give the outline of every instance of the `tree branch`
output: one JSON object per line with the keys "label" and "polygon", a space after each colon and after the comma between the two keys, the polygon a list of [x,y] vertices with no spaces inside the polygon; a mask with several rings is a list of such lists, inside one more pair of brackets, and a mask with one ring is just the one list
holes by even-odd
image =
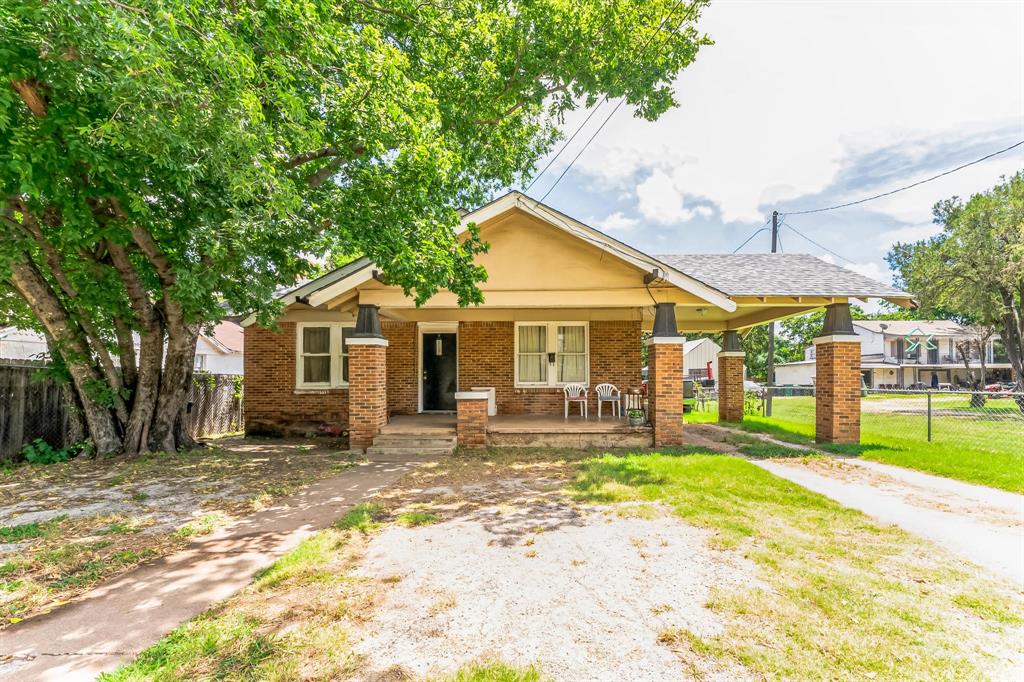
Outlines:
{"label": "tree branch", "polygon": [[11,81],[11,85],[19,95],[34,116],[38,118],[44,118],[47,114],[47,103],[39,91],[40,84],[34,79],[19,80]]}

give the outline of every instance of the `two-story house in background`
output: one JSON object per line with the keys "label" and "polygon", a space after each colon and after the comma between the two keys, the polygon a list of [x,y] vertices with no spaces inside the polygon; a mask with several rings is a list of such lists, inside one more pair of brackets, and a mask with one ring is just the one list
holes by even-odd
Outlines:
{"label": "two-story house in background", "polygon": [[[919,388],[933,386],[932,376],[936,375],[941,388],[963,386],[969,383],[967,372],[957,347],[958,343],[975,337],[960,325],[948,320],[911,321],[901,320],[855,320],[852,325],[861,342],[861,370],[865,386],[872,388]],[[775,384],[780,385],[810,386],[815,384],[815,347],[805,349],[805,360],[775,365]],[[1011,369],[1005,349],[1000,341],[991,338],[985,346],[986,382],[1011,380]],[[969,363],[976,377],[980,371],[981,359],[975,344],[970,344]]]}

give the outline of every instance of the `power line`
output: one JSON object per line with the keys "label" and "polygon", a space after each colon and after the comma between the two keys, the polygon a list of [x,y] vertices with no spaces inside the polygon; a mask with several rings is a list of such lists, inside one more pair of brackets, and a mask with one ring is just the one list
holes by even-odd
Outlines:
{"label": "power line", "polygon": [[544,201],[560,182],[590,144],[603,129],[626,100],[623,97],[616,105],[608,116],[604,119],[600,125],[580,149],[569,164],[563,170],[555,181],[542,196],[540,200]]}
{"label": "power line", "polygon": [[[553,191],[582,154],[610,120],[626,100],[624,96],[608,115],[575,156],[541,198],[542,202]],[[693,17],[701,2],[695,0],[674,30],[669,32],[658,49],[664,46],[675,32],[679,30],[685,23]],[[679,0],[659,27],[659,31],[666,21],[671,18],[683,3],[683,0]],[[649,45],[657,35],[657,31],[640,51],[645,52]]]}
{"label": "power line", "polygon": [[529,183],[523,190],[524,192],[529,191],[532,187],[544,174],[560,156],[582,130],[589,122],[603,104],[609,99],[606,94],[599,103],[594,107],[586,118],[576,129],[567,140],[551,158],[544,167]]}
{"label": "power line", "polygon": [[855,262],[852,260],[832,250],[809,237],[795,228],[787,222],[784,221],[782,226],[787,227],[799,236],[818,247],[834,256],[852,264]]}
{"label": "power line", "polygon": [[918,186],[945,176],[979,163],[1024,145],[1024,139],[1010,146],[936,175],[896,189],[858,200],[842,204],[815,209],[800,211],[789,212],[788,215],[801,215],[828,211],[843,208],[860,204],[895,194]]}
{"label": "power line", "polygon": [[743,242],[739,246],[734,249],[732,253],[735,254],[755,237],[762,232],[766,231],[768,223],[772,221],[770,217],[761,227],[757,229]]}

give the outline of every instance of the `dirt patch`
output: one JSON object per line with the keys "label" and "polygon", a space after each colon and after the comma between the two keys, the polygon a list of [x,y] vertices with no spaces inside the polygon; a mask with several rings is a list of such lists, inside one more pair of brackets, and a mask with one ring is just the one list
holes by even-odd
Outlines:
{"label": "dirt patch", "polygon": [[372,539],[355,574],[376,581],[380,587],[377,603],[364,624],[353,634],[355,650],[364,663],[355,679],[378,680],[397,670],[416,677],[449,673],[476,660],[499,659],[518,666],[537,665],[546,676],[561,680],[669,679],[692,673],[695,662],[709,678],[737,679],[735,670],[723,672],[715,662],[683,661],[678,650],[665,644],[664,632],[688,632],[698,637],[715,636],[724,626],[705,605],[713,588],[726,590],[756,582],[754,566],[734,553],[710,549],[710,532],[686,525],[658,504],[639,504],[608,507],[575,504],[560,490],[572,469],[553,463],[519,463],[518,468],[545,472],[537,478],[516,475],[516,468],[490,472],[484,462],[455,463],[453,472],[445,464],[433,472],[416,472],[405,481],[412,486],[390,498],[400,508],[423,506],[433,497],[432,510],[447,510],[440,524],[411,528],[390,525]]}
{"label": "dirt patch", "polygon": [[68,602],[94,586],[146,560],[180,549],[193,538],[259,509],[272,501],[316,480],[350,467],[352,459],[329,442],[250,440],[238,438],[216,441],[210,446],[182,454],[96,460],[79,460],[48,466],[18,466],[0,479],[0,628]]}

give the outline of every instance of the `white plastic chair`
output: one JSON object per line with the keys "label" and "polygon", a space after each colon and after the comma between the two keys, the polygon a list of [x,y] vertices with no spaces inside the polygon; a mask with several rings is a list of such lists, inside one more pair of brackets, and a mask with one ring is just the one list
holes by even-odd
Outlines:
{"label": "white plastic chair", "polygon": [[584,419],[588,419],[588,407],[587,403],[588,397],[588,392],[584,384],[572,383],[563,387],[565,401],[564,405],[565,419],[568,419],[569,409],[570,402],[576,402],[580,404],[580,414]]}
{"label": "white plastic chair", "polygon": [[597,401],[598,415],[600,421],[602,417],[602,407],[603,403],[610,403],[613,418],[622,416],[621,397],[621,391],[611,384],[607,383],[597,384],[595,388]]}

